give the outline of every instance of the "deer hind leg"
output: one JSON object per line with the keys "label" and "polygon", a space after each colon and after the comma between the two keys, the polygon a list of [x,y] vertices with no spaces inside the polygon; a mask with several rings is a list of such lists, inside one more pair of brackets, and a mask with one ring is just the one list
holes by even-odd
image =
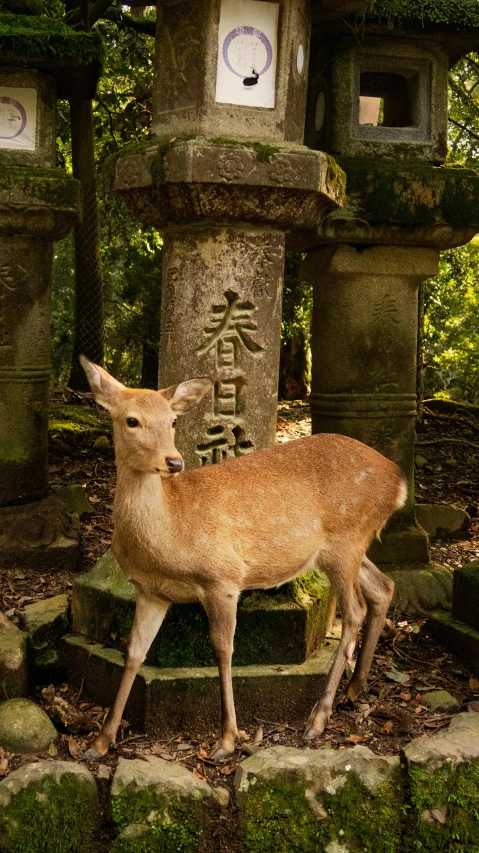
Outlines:
{"label": "deer hind leg", "polygon": [[131,688],[140,667],[144,661],[147,653],[167,613],[170,602],[143,592],[139,592],[137,597],[133,627],[129,638],[124,669],[119,689],[114,702],[109,711],[100,733],[91,748],[84,753],[83,757],[87,759],[102,757],[107,754],[110,746],[115,743],[117,733]]}
{"label": "deer hind leg", "polygon": [[211,642],[219,671],[221,703],[221,735],[209,757],[215,760],[220,760],[234,753],[236,738],[238,734],[234,702],[232,680],[232,659],[238,596],[236,592],[219,592],[215,590],[203,601],[208,617]]}
{"label": "deer hind leg", "polygon": [[353,569],[352,576],[357,576],[352,583],[350,575],[342,568],[323,565],[322,568],[326,571],[335,587],[342,616],[342,634],[339,646],[320,698],[314,707],[309,717],[304,734],[304,739],[309,740],[320,735],[323,731],[331,715],[334,698],[346,664],[353,654],[358,632],[366,614],[366,606],[363,599],[357,575],[358,568]]}
{"label": "deer hind leg", "polygon": [[394,583],[381,572],[365,555],[360,567],[359,580],[361,589],[367,604],[367,615],[365,632],[353,675],[347,689],[348,698],[352,701],[356,701],[360,694],[365,691],[368,677],[378,639],[384,624],[387,612],[394,590]]}

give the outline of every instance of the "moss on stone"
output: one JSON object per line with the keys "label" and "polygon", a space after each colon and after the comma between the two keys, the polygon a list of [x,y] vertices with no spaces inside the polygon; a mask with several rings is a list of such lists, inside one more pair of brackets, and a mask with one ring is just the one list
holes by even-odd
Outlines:
{"label": "moss on stone", "polygon": [[461,29],[479,26],[479,8],[476,0],[369,0],[366,7],[367,15],[375,18],[386,19],[390,25],[399,24],[410,21],[423,26],[430,24],[443,24],[447,26],[454,26]]}
{"label": "moss on stone", "polygon": [[[406,826],[405,853],[472,853],[479,850],[479,765],[463,764],[454,769],[450,762],[446,762],[431,774],[424,769],[414,765],[409,768],[410,789],[409,794],[410,804]],[[445,824],[429,817],[429,813],[436,809],[446,809]]]}
{"label": "moss on stone", "polygon": [[48,424],[48,428],[50,436],[60,437],[68,443],[74,441],[89,441],[101,435],[110,435],[112,430],[111,423],[109,420],[103,420],[92,411],[88,411],[84,407],[76,406],[60,406],[54,408]]}
{"label": "moss on stone", "polygon": [[337,188],[338,198],[338,203],[342,204],[346,195],[346,188],[347,182],[346,173],[332,156],[326,153],[326,157],[328,166],[328,183],[332,184]]}
{"label": "moss on stone", "polygon": [[4,845],[1,849],[8,849],[9,853],[90,853],[94,852],[95,814],[92,804],[91,791],[87,785],[79,783],[77,778],[71,774],[64,774],[60,785],[48,776],[42,783],[32,785],[18,792],[5,809],[2,815],[1,831],[4,836]]}
{"label": "moss on stone", "polygon": [[0,168],[0,193],[20,192],[56,209],[80,207],[81,201],[81,183],[60,169],[52,168],[26,168],[22,166],[13,166],[2,164]]}
{"label": "moss on stone", "polygon": [[5,55],[23,58],[37,58],[47,59],[70,58],[85,64],[96,60],[102,60],[104,54],[103,41],[97,32],[85,32],[72,29],[63,21],[50,17],[40,17],[7,13],[0,13],[0,53]]}
{"label": "moss on stone", "polygon": [[[120,830],[132,824],[145,824],[151,829],[152,837],[140,839],[140,846],[130,845],[130,849],[136,853],[149,853],[150,849],[164,853],[196,853],[199,841],[204,832],[205,820],[205,810],[202,803],[191,801],[188,805],[178,800],[167,802],[159,799],[155,785],[140,789],[128,785],[118,796],[112,797],[111,805],[113,820]],[[119,838],[118,843],[112,847],[115,853],[123,853],[125,846]],[[150,844],[154,838],[154,845]]]}
{"label": "moss on stone", "polygon": [[224,146],[243,147],[251,149],[255,151],[257,158],[260,162],[268,162],[273,155],[280,153],[281,149],[279,147],[266,143],[250,140],[241,140],[224,137],[217,137],[207,140],[218,145]]}
{"label": "moss on stone", "polygon": [[364,853],[397,853],[401,833],[402,797],[399,775],[393,775],[376,788],[374,793],[370,792],[355,774],[351,773],[343,786],[334,793],[324,795],[317,804],[318,811],[322,808],[326,814],[323,818],[315,815],[311,802],[305,794],[304,785],[293,780],[271,783],[257,781],[246,799],[244,814],[245,845],[248,853],[316,853],[323,850],[330,844],[336,842],[339,848]]}
{"label": "moss on stone", "polygon": [[354,210],[355,215],[372,223],[384,222],[412,227],[432,225],[440,221],[456,227],[470,227],[479,222],[479,174],[472,169],[460,168],[435,167],[425,163],[405,163],[392,161],[344,158],[338,158],[339,164],[346,174],[347,184],[347,202]]}

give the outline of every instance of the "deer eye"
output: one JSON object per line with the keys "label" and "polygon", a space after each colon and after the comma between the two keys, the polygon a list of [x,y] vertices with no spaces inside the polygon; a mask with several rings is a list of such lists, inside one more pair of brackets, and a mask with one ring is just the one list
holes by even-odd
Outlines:
{"label": "deer eye", "polygon": [[177,423],[177,419],[175,418],[172,423],[172,427],[175,428]]}
{"label": "deer eye", "polygon": [[139,426],[139,422],[136,418],[132,417],[128,417],[126,420],[127,425],[132,428]]}

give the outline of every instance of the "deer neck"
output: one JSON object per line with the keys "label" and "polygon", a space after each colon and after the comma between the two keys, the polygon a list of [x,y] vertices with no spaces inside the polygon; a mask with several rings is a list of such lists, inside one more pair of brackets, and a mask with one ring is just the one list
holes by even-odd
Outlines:
{"label": "deer neck", "polygon": [[133,534],[135,539],[143,537],[149,538],[159,528],[163,530],[168,529],[171,523],[171,519],[163,487],[163,481],[159,474],[138,471],[120,463],[117,467],[117,480],[113,511],[115,528],[123,535],[129,535]]}

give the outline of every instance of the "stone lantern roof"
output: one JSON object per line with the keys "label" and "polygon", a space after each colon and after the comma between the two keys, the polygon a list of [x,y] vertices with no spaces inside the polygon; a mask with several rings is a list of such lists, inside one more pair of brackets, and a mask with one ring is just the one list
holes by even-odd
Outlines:
{"label": "stone lantern roof", "polygon": [[53,76],[57,83],[57,97],[68,98],[72,91],[85,98],[92,97],[101,71],[101,61],[103,57],[103,43],[98,33],[74,30],[62,21],[47,17],[39,16],[7,13],[0,13],[0,66],[11,66],[33,68]]}

